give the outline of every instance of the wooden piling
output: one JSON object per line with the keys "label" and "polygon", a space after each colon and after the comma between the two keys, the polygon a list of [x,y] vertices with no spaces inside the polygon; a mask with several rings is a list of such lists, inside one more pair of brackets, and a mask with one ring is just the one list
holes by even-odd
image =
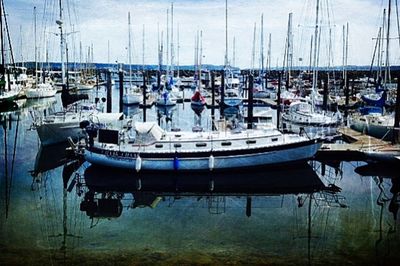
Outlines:
{"label": "wooden piling", "polygon": [[251,73],[248,77],[248,83],[249,81],[248,88],[248,108],[247,123],[247,127],[248,129],[252,129],[253,121],[253,76]]}
{"label": "wooden piling", "polygon": [[322,109],[326,111],[328,108],[327,109],[328,95],[328,84],[329,80],[327,75],[324,80],[324,84],[323,97],[323,105]]}
{"label": "wooden piling", "polygon": [[106,109],[107,113],[111,113],[112,111],[112,90],[111,75],[111,71],[107,71],[107,105]]}
{"label": "wooden piling", "polygon": [[224,106],[225,89],[225,73],[223,69],[221,72],[221,80],[220,97],[220,118],[223,118],[224,116],[223,112]]}
{"label": "wooden piling", "polygon": [[399,144],[400,142],[399,136],[400,136],[399,132],[400,116],[400,77],[398,77],[397,82],[397,93],[396,97],[395,114],[394,127],[393,132],[393,136],[392,143],[395,144]]}
{"label": "wooden piling", "polygon": [[215,73],[213,70],[211,73],[211,87],[212,91],[211,93],[212,97],[211,106],[211,114],[212,126],[212,130],[216,130],[214,122],[215,120],[215,87]]}
{"label": "wooden piling", "polygon": [[122,69],[120,70],[119,71],[119,112],[123,112],[123,98],[124,82],[124,77]]}
{"label": "wooden piling", "polygon": [[281,102],[281,72],[278,72],[278,84],[277,101],[277,128],[279,131],[280,126],[280,122]]}

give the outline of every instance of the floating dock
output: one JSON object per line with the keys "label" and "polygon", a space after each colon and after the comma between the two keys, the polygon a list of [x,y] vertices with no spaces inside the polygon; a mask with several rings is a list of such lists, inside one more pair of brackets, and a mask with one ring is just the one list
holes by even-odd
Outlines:
{"label": "floating dock", "polygon": [[[315,159],[323,161],[335,160],[346,161],[366,161],[372,158],[370,154],[379,154],[381,159],[398,160],[400,155],[400,145],[394,145],[389,142],[369,136],[346,127],[337,129],[342,136],[342,138],[351,143],[345,143],[323,144],[317,153]],[[373,156],[377,161],[380,158]]]}

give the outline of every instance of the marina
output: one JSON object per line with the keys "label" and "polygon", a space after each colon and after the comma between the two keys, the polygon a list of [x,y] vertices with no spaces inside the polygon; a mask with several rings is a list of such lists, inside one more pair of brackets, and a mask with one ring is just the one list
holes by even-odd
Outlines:
{"label": "marina", "polygon": [[[351,48],[355,43],[348,22],[339,27],[333,23],[333,8],[344,11],[330,1],[304,0],[302,12],[311,14],[299,18],[290,6],[287,21],[280,19],[280,37],[272,40],[268,24],[286,5],[270,4],[276,14],[264,15],[265,5],[256,1],[227,0],[214,3],[198,1],[121,3],[111,8],[111,1],[100,2],[116,12],[112,17],[121,28],[102,36],[107,41],[107,49],[97,49],[101,42],[93,35],[94,44],[84,47],[86,29],[73,24],[79,6],[91,14],[92,1],[82,3],[72,0],[46,1],[43,7],[0,0],[1,53],[0,84],[0,265],[379,265],[397,265],[400,258],[399,209],[400,203],[400,73],[396,25],[398,13],[397,1],[386,0],[380,5],[363,3],[379,18],[378,24],[371,23],[373,58],[360,46],[367,63],[357,63],[358,52]],[[28,31],[20,28],[20,44],[12,42],[17,18],[21,19],[18,10],[29,10],[33,15],[25,20],[32,24],[32,47],[26,50],[23,38]],[[205,22],[213,17],[218,23],[193,27],[185,12],[194,16],[202,9]],[[236,17],[247,9],[256,15],[254,24]],[[97,31],[89,27],[89,33],[99,33],[106,29],[99,14]],[[213,29],[218,29],[218,46],[213,43]],[[151,13],[161,20],[156,23],[147,20]],[[80,23],[97,23],[87,16]],[[272,52],[278,42],[283,53]],[[245,23],[247,33],[237,33]],[[125,37],[112,38],[117,31]],[[295,9],[300,3],[289,2]]]}

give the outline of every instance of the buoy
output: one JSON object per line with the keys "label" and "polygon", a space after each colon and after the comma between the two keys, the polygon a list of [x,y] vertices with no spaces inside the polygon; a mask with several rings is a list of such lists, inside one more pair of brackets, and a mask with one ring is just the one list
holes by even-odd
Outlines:
{"label": "buoy", "polygon": [[214,168],[215,164],[214,156],[212,155],[210,155],[209,160],[209,168],[211,172]]}
{"label": "buoy", "polygon": [[179,159],[176,155],[174,158],[173,164],[174,170],[178,170],[179,168]]}
{"label": "buoy", "polygon": [[138,155],[136,159],[136,161],[135,168],[138,173],[141,169],[142,164],[142,160],[140,156]]}
{"label": "buoy", "polygon": [[209,190],[212,191],[214,190],[214,180],[210,180],[209,185]]}

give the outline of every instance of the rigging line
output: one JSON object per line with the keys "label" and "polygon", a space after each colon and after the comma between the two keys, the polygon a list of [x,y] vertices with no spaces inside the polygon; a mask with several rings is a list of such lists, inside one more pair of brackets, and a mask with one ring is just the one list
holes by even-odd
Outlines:
{"label": "rigging line", "polygon": [[[13,50],[12,50],[10,34],[8,25],[7,16],[4,16],[4,19],[6,30],[9,46],[11,58],[11,62],[13,65],[15,69],[16,67],[16,65],[14,59]],[[4,14],[6,14],[5,10],[4,1],[1,1],[1,3]],[[15,74],[16,76],[16,73]]]}
{"label": "rigging line", "polygon": [[398,2],[399,1],[395,0],[396,10],[396,15],[397,27],[399,38],[398,37],[399,43],[399,47],[400,45],[400,28],[399,15],[398,6]]}

